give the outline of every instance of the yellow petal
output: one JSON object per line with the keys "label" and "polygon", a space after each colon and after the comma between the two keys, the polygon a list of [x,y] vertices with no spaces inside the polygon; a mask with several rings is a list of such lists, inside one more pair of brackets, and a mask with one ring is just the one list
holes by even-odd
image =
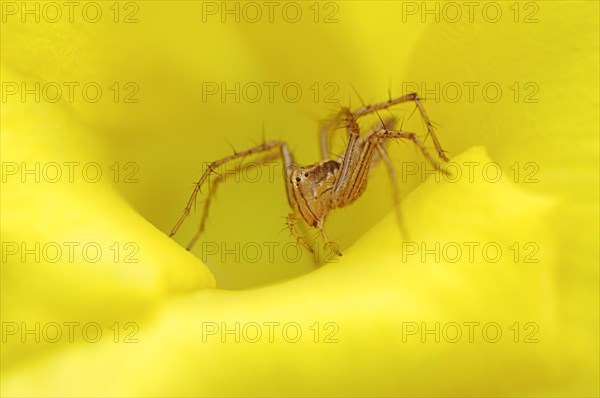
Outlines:
{"label": "yellow petal", "polygon": [[[579,7],[558,3],[516,3],[519,14],[502,2],[503,18],[495,24],[476,14],[475,21],[421,23],[422,14],[408,15],[405,7],[422,3],[378,3],[367,11],[362,3],[331,3],[339,23],[223,23],[217,18],[201,24],[203,2],[174,7],[167,3],[139,3],[139,24],[114,23],[107,7],[101,23],[21,23],[18,15],[3,26],[2,82],[10,82],[97,82],[105,90],[104,102],[62,101],[58,104],[2,99],[2,189],[2,394],[7,395],[497,395],[597,395],[598,352],[598,4],[589,2]],[[394,95],[413,84],[426,89],[440,82],[440,94],[421,91],[445,149],[463,174],[454,182],[439,175],[421,179],[422,157],[410,148],[395,146],[405,200],[401,209],[410,236],[399,236],[385,173],[379,169],[359,203],[334,214],[328,222],[328,233],[341,243],[345,256],[301,277],[315,268],[309,255],[296,264],[262,259],[259,264],[213,257],[207,261],[215,276],[197,259],[166,236],[179,214],[203,164],[229,153],[224,137],[239,150],[258,142],[263,120],[268,137],[293,143],[298,163],[310,163],[316,156],[315,121],[338,107],[323,101],[326,82],[334,82],[340,104],[347,103],[346,81],[352,81],[366,101],[385,100],[389,75]],[[274,176],[253,184],[229,184],[219,191],[203,243],[238,243],[290,242],[277,216],[287,214],[282,181]],[[297,82],[306,92],[301,101],[250,102],[202,96],[205,83],[271,82]],[[97,162],[107,178],[94,184],[84,180],[37,183],[22,179],[21,161],[32,164]],[[35,254],[21,258],[21,245],[73,242],[99,244],[104,254],[97,263],[87,258],[35,261]],[[494,103],[477,89],[474,102],[465,95],[454,104],[442,87],[453,88],[472,82],[502,88],[503,98]],[[198,213],[175,237],[185,244],[197,227]],[[137,103],[123,103],[123,92],[137,87]],[[136,167],[138,183],[125,184],[123,175]],[[423,131],[415,116],[405,123],[406,130]],[[240,293],[210,288],[217,287],[255,287]],[[64,335],[56,343],[50,342],[57,325]],[[68,340],[66,321],[75,328],[73,343]],[[499,182],[481,171],[502,171]],[[124,262],[133,246],[137,262]],[[113,102],[115,81],[121,97]],[[312,98],[315,81],[321,99]],[[115,162],[120,177],[112,183]],[[93,342],[97,328],[103,332],[98,342]]]}

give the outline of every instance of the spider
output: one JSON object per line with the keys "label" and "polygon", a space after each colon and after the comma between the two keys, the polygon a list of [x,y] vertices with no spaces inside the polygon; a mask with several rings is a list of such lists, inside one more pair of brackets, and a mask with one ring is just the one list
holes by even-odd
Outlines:
{"label": "spider", "polygon": [[[362,116],[377,112],[401,103],[414,102],[427,128],[439,157],[446,162],[450,160],[446,156],[434,132],[433,126],[417,93],[412,93],[371,105],[364,105],[352,112],[349,107],[343,107],[332,121],[324,123],[320,130],[320,140],[322,161],[308,166],[297,166],[286,143],[279,141],[267,141],[262,144],[246,150],[234,153],[211,163],[196,184],[181,217],[174,226],[169,236],[173,236],[187,217],[202,186],[209,182],[209,176],[220,166],[228,162],[257,153],[267,153],[258,163],[262,163],[279,158],[283,160],[286,182],[287,198],[292,211],[286,218],[286,224],[295,240],[313,254],[313,248],[296,230],[294,221],[303,220],[311,227],[317,229],[325,244],[324,249],[328,248],[339,256],[343,255],[336,244],[329,240],[324,230],[324,223],[331,210],[348,206],[361,196],[365,190],[370,171],[381,159],[385,163],[393,183],[394,199],[397,205],[398,196],[394,170],[386,151],[385,144],[390,139],[406,139],[412,141],[419,149],[428,162],[432,164],[437,171],[442,171],[439,164],[435,162],[421,141],[415,133],[388,129],[386,125],[394,126],[397,121],[393,117],[384,121],[379,117],[380,123],[361,137],[357,120]],[[340,122],[347,132],[348,140],[344,153],[336,159],[330,158],[328,139],[331,132]],[[187,250],[192,248],[204,230],[211,195],[209,192],[198,231],[188,245]],[[211,194],[224,178],[218,173],[212,184]]]}

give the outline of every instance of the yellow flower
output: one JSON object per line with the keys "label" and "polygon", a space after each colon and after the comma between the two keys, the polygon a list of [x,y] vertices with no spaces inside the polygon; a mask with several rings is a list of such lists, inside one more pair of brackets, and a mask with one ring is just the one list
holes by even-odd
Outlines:
{"label": "yellow flower", "polygon": [[[227,2],[25,3],[4,1],[2,6],[2,354],[2,394],[8,396],[191,395],[196,396],[403,395],[598,395],[598,3],[496,2],[478,4],[403,2],[249,3]],[[400,236],[385,169],[377,169],[364,196],[352,207],[334,212],[326,227],[329,235],[340,244],[345,256],[317,267],[305,252],[293,263],[287,232],[279,233],[288,210],[280,170],[268,165],[254,184],[255,170],[246,170],[239,184],[229,180],[214,198],[206,231],[191,254],[182,248],[195,232],[201,211],[194,212],[173,240],[167,237],[205,163],[229,154],[228,140],[238,150],[257,144],[264,136],[289,142],[300,165],[317,160],[317,121],[348,102],[350,81],[368,103],[415,88],[427,99],[426,108],[451,159],[449,176],[429,174],[413,146],[390,145],[403,198],[401,213],[410,236]],[[394,113],[405,118],[403,129],[423,133],[423,127],[408,105]],[[376,117],[360,119],[366,129]]]}

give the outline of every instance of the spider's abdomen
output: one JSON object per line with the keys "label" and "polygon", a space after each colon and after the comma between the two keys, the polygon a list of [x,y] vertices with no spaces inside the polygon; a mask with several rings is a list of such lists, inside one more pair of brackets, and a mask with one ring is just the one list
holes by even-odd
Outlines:
{"label": "spider's abdomen", "polygon": [[332,207],[332,198],[333,190],[337,177],[337,173],[340,167],[340,162],[333,160],[329,160],[314,165],[298,168],[291,174],[290,179],[293,189],[293,195],[292,206],[297,214],[299,214],[310,226],[315,227],[320,221],[324,220],[327,214]]}

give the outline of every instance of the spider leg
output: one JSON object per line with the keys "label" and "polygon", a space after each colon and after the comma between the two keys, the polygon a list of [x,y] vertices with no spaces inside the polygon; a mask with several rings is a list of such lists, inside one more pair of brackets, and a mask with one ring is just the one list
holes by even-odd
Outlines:
{"label": "spider leg", "polygon": [[399,201],[399,192],[397,183],[396,178],[396,173],[394,168],[389,157],[385,148],[382,143],[378,143],[376,146],[379,156],[384,163],[388,172],[390,178],[390,182],[392,186],[394,204],[397,208]]}
{"label": "spider leg", "polygon": [[399,138],[411,140],[418,147],[422,154],[430,164],[434,167],[436,171],[441,172],[447,175],[448,172],[440,167],[439,163],[435,162],[435,161],[427,149],[417,135],[417,134],[410,132],[406,132],[391,130],[383,129],[372,135],[373,138],[378,139],[394,139]]}
{"label": "spider leg", "polygon": [[387,101],[370,105],[366,105],[356,109],[353,113],[355,120],[364,115],[388,108],[394,105],[409,102],[414,102],[419,110],[422,118],[426,124],[428,132],[428,135],[431,135],[435,148],[440,158],[447,162],[450,160],[446,157],[445,152],[442,148],[434,131],[433,125],[429,117],[426,112],[421,100],[417,93],[410,93]]}
{"label": "spider leg", "polygon": [[[204,208],[202,213],[202,217],[200,222],[198,230],[192,239],[187,246],[186,249],[189,250],[193,247],[199,238],[202,233],[203,233],[208,216],[208,211],[213,195],[215,195],[217,187],[222,183],[224,179],[224,175],[220,174],[212,181],[206,201],[204,203]],[[272,153],[267,155],[255,162],[256,165],[261,165],[267,163],[268,161],[277,159],[280,155],[277,153]],[[243,168],[239,163],[234,170],[226,173],[225,175],[230,176],[234,176],[241,172]]]}
{"label": "spider leg", "polygon": [[324,230],[323,220],[318,224],[317,228],[319,229],[319,233],[323,239],[325,243],[324,247],[325,249],[329,248],[333,252],[339,256],[343,256],[338,246],[335,242],[329,240]]}
{"label": "spider leg", "polygon": [[[376,147],[377,151],[371,160],[371,169],[381,161],[385,163],[388,173],[395,183],[395,171],[387,153],[386,146],[388,142],[386,141],[379,140]],[[365,143],[369,140],[372,135],[383,129],[394,129],[394,128],[398,121],[395,117],[392,117],[383,119],[363,136],[361,138],[360,146],[364,147]]]}
{"label": "spider leg", "polygon": [[408,232],[405,225],[403,221],[402,213],[401,209],[399,205],[400,201],[399,191],[397,182],[396,177],[396,173],[392,163],[383,145],[380,142],[377,146],[378,152],[386,167],[390,178],[390,182],[392,186],[393,200],[395,212],[398,224],[401,232],[405,239],[408,239]]}
{"label": "spider leg", "polygon": [[[275,148],[280,148],[280,155],[283,160],[286,177],[290,175],[294,168],[292,156],[287,146],[284,142],[274,141],[269,141],[262,144],[246,150],[238,152],[211,163],[196,184],[184,210],[182,215],[170,232],[169,236],[173,236],[178,230],[189,214],[199,192],[202,186],[208,182],[210,176],[219,166],[236,159],[242,158],[257,153],[266,152]],[[291,205],[293,195],[290,184],[286,184],[288,199]],[[190,244],[193,245],[197,237],[196,235]],[[187,250],[191,249],[190,245]]]}
{"label": "spider leg", "polygon": [[289,229],[293,237],[295,238],[298,243],[302,245],[305,249],[311,253],[313,253],[313,251],[312,247],[308,244],[304,238],[299,235],[295,227],[294,219],[294,215],[295,214],[291,213],[287,216],[286,222]]}
{"label": "spider leg", "polygon": [[[378,140],[376,147],[376,151],[371,159],[370,170],[373,170],[376,165],[381,161],[385,164],[392,188],[392,192],[394,207],[398,223],[401,229],[405,232],[404,229],[399,204],[400,200],[398,184],[396,178],[396,172],[387,152],[386,145],[389,141]],[[394,129],[394,127],[398,121],[395,117],[391,117],[379,120],[381,121],[369,131],[366,135],[360,138],[364,141],[362,145],[373,135],[382,129]]]}

